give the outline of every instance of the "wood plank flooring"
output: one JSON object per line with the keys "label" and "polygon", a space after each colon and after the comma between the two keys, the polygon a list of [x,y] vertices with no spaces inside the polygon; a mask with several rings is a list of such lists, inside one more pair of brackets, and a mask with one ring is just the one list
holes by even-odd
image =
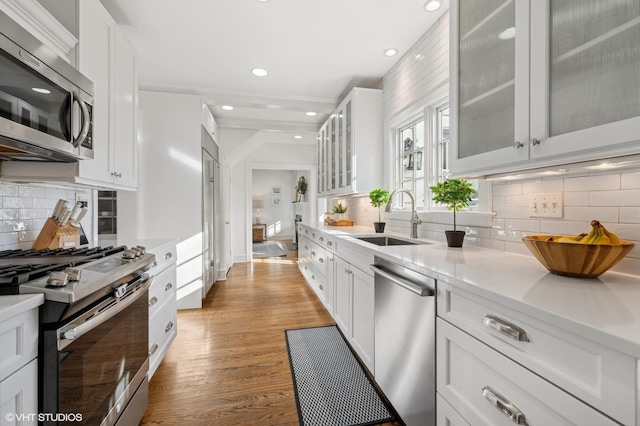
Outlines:
{"label": "wood plank flooring", "polygon": [[333,320],[304,280],[297,267],[297,251],[289,251],[286,257],[258,259],[252,263],[236,264],[231,268],[226,281],[217,282],[208,294],[202,310],[179,310],[177,337],[150,383],[149,406],[140,425],[299,425],[284,333],[288,329],[334,324]]}

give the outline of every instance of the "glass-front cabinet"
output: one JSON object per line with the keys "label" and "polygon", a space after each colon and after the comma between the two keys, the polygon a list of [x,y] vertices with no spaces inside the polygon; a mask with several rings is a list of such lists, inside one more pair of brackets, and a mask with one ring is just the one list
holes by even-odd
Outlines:
{"label": "glass-front cabinet", "polygon": [[452,175],[469,176],[497,173],[599,158],[604,155],[620,155],[640,152],[640,88],[640,0],[613,2],[602,0],[517,0],[453,0],[451,6],[451,103],[454,113],[452,117]]}
{"label": "glass-front cabinet", "polygon": [[376,89],[354,88],[345,98],[321,128],[318,135],[319,196],[334,196],[356,193],[366,193],[382,184],[382,145],[383,141],[382,130],[382,91]]}

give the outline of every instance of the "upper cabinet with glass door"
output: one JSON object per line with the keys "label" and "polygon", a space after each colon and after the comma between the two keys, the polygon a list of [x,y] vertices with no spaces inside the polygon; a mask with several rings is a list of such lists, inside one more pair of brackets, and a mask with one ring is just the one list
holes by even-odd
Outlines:
{"label": "upper cabinet with glass door", "polygon": [[319,188],[319,196],[335,196],[367,192],[382,185],[382,154],[383,148],[382,91],[377,89],[353,88],[319,131],[318,141],[320,145],[318,162],[320,183]]}
{"label": "upper cabinet with glass door", "polygon": [[640,0],[631,0],[623,3],[598,0],[482,1],[454,0],[451,7],[451,13],[452,147],[451,167],[453,176],[467,176],[500,173],[640,152],[638,129],[640,125],[640,54],[637,48],[640,43]]}

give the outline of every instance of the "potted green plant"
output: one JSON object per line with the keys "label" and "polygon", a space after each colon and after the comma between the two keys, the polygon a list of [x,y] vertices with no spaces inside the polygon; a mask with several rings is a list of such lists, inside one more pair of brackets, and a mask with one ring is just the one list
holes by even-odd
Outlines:
{"label": "potted green plant", "polygon": [[430,187],[433,195],[432,200],[437,203],[446,205],[447,209],[453,211],[453,231],[449,230],[445,231],[447,242],[449,247],[462,247],[465,233],[465,231],[457,231],[456,214],[463,208],[468,206],[472,199],[472,195],[476,192],[471,183],[464,179],[448,179],[442,182],[439,182],[435,185]]}
{"label": "potted green plant", "polygon": [[333,208],[333,212],[337,214],[338,216],[338,220],[342,219],[343,218],[343,214],[347,212],[347,206],[342,204],[343,203],[337,203]]}
{"label": "potted green plant", "polygon": [[372,190],[369,194],[370,202],[372,206],[378,208],[379,212],[379,222],[374,222],[374,226],[376,233],[384,233],[385,223],[381,221],[381,211],[382,207],[386,205],[389,201],[390,196],[390,192],[384,189],[377,188]]}
{"label": "potted green plant", "polygon": [[300,176],[300,177],[295,188],[298,195],[297,198],[297,202],[301,202],[305,201],[305,196],[307,188],[308,185],[304,176]]}

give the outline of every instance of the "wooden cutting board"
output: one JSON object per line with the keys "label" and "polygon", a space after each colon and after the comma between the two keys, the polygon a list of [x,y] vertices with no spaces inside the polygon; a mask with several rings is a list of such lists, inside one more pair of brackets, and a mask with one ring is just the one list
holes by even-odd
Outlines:
{"label": "wooden cutting board", "polygon": [[351,220],[345,219],[342,219],[338,220],[331,220],[327,222],[328,225],[333,226],[353,226],[354,224],[355,223]]}

